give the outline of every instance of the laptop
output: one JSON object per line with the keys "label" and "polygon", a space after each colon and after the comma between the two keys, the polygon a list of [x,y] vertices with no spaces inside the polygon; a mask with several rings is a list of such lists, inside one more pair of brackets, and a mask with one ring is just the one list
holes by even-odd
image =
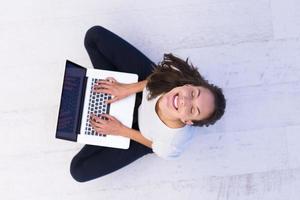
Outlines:
{"label": "laptop", "polygon": [[133,83],[138,81],[138,75],[136,74],[104,70],[94,69],[88,69],[68,60],[66,62],[64,76],[62,91],[56,131],[56,138],[86,144],[110,147],[124,149],[129,149],[130,139],[122,136],[109,135],[104,133],[99,133],[94,130],[89,121],[91,114],[99,116],[104,113],[114,116],[123,124],[128,127],[132,126],[135,101],[136,95],[134,94],[111,104],[106,104],[103,102],[113,97],[111,95],[103,93],[97,93],[92,90],[98,80],[104,80],[108,77],[114,77],[118,82],[125,83]]}

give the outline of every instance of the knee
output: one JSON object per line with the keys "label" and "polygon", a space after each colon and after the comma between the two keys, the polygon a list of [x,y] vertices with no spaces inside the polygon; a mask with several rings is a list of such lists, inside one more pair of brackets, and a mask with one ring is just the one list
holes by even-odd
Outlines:
{"label": "knee", "polygon": [[99,40],[103,34],[103,33],[107,31],[104,27],[100,26],[94,26],[87,30],[87,31],[85,35],[84,42],[85,48],[90,47],[93,42],[99,41]]}
{"label": "knee", "polygon": [[70,166],[70,173],[74,180],[76,180],[78,182],[85,182],[89,180],[85,177],[84,172],[84,170],[82,168],[82,163],[80,163],[80,160],[75,156],[72,160]]}

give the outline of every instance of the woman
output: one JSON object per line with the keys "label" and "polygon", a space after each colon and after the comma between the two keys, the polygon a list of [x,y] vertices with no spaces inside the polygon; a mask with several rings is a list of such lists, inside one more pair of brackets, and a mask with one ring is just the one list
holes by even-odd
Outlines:
{"label": "woman", "polygon": [[[178,157],[192,136],[190,129],[191,126],[208,126],[214,124],[224,113],[226,101],[221,89],[209,83],[202,77],[194,66],[188,64],[188,59],[184,61],[177,57],[171,54],[164,54],[163,61],[156,65],[137,49],[127,42],[115,34],[104,28],[96,25],[88,30],[85,37],[85,46],[94,67],[98,69],[110,70],[134,73],[139,74],[139,82],[130,84],[119,83],[112,77],[108,77],[106,81],[99,81],[94,88],[94,92],[108,93],[115,97],[106,103],[113,103],[130,95],[137,93],[134,112],[134,118],[132,128],[125,126],[114,117],[109,115],[97,116],[92,116],[90,120],[92,126],[97,132],[128,137],[131,139],[129,149],[119,149],[89,145],[85,145],[79,153],[72,159],[70,170],[74,179],[79,182],[85,182],[105,175],[123,167],[141,157],[149,153],[153,153],[165,159],[170,159]],[[101,118],[106,117],[107,121]]]}

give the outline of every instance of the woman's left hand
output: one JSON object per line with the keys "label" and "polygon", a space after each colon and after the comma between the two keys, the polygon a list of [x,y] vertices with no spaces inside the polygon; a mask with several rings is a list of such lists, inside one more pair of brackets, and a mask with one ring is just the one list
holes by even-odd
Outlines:
{"label": "woman's left hand", "polygon": [[[93,113],[90,119],[90,121],[91,125],[97,133],[113,135],[124,136],[124,130],[126,127],[118,120],[114,117],[110,115],[106,114],[101,114],[100,118],[95,115]],[[103,119],[103,117],[105,118],[107,119]]]}

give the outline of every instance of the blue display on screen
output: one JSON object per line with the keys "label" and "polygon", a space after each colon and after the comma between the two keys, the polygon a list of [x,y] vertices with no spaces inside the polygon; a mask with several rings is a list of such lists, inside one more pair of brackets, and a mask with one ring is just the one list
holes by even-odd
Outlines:
{"label": "blue display on screen", "polygon": [[84,81],[85,81],[86,69],[70,61],[67,61],[66,64],[64,77],[60,105],[58,119],[56,135],[57,138],[66,139],[76,141],[79,128],[78,128],[81,115],[80,115],[82,100],[83,92],[85,84]]}

